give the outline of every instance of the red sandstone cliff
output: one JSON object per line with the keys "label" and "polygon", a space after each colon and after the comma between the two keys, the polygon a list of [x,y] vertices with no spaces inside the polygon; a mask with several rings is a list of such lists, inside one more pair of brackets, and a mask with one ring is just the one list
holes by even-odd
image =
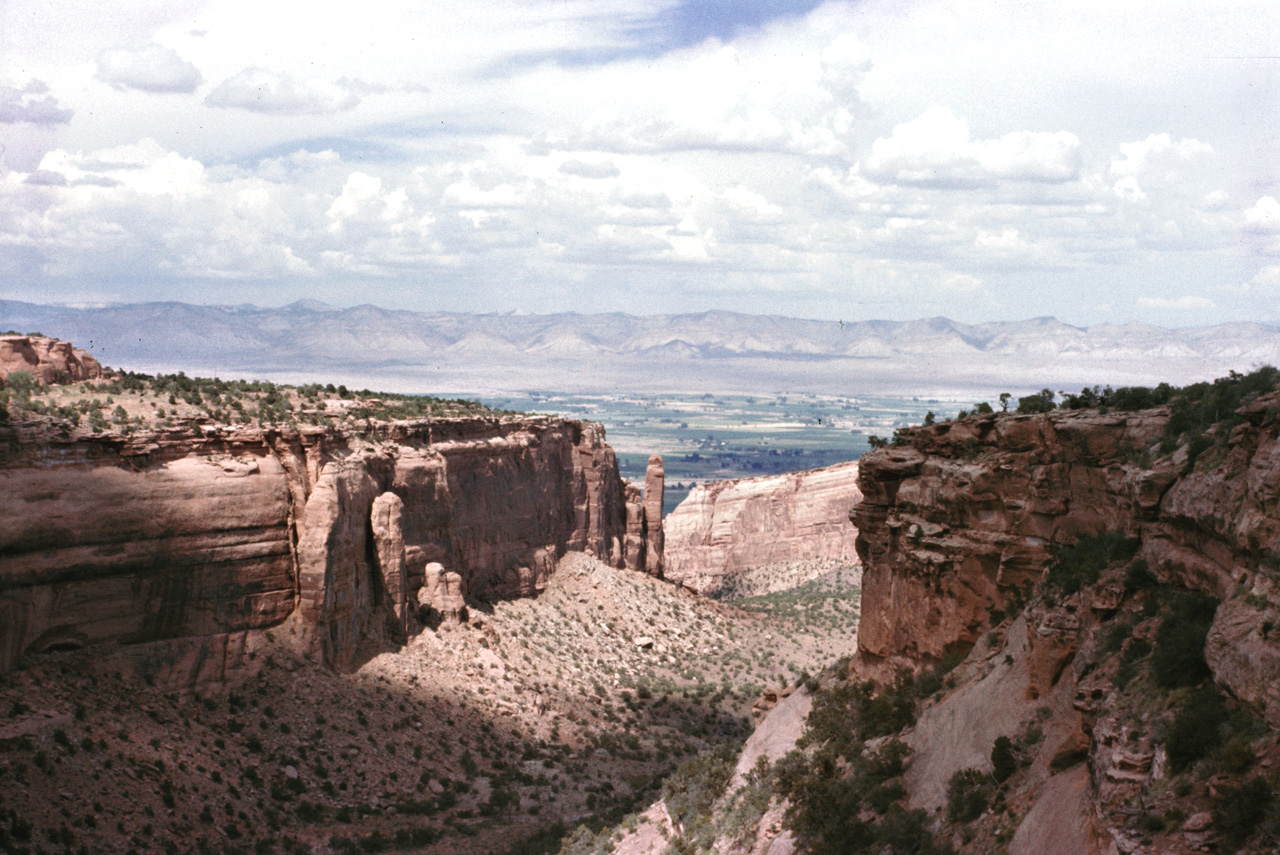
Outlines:
{"label": "red sandstone cliff", "polygon": [[401,640],[413,624],[427,562],[437,562],[477,596],[500,597],[532,594],[544,584],[558,557],[570,550],[585,551],[621,567],[626,526],[623,482],[600,426],[549,417],[382,423],[365,436],[322,427],[272,430],[210,426],[72,439],[6,428],[0,447],[0,670],[7,670],[26,653],[104,643],[140,646],[137,653],[174,682],[219,680],[252,645],[252,631],[283,625],[304,646],[340,668],[358,661],[367,646]]}
{"label": "red sandstone cliff", "polygon": [[101,364],[84,350],[73,347],[70,342],[39,336],[8,336],[0,336],[0,379],[16,371],[27,371],[42,383],[71,382],[99,378],[102,374]]}
{"label": "red sandstone cliff", "polygon": [[[1065,412],[1031,416],[986,416],[903,431],[901,444],[863,456],[859,482],[865,498],[852,512],[864,567],[857,671],[886,680],[900,665],[919,669],[951,651],[969,652],[946,690],[927,703],[905,739],[914,754],[905,778],[909,806],[932,812],[945,806],[950,776],[967,767],[989,772],[994,739],[1004,736],[1024,744],[1026,770],[1013,779],[1007,800],[1018,807],[1009,822],[996,815],[979,823],[1006,836],[1008,853],[1093,853],[1202,851],[1224,831],[1214,795],[1275,767],[1275,732],[1280,729],[1280,632],[1280,581],[1275,568],[1280,542],[1280,393],[1270,393],[1244,405],[1227,439],[1193,459],[1186,444],[1166,456],[1158,452],[1169,409],[1129,413]],[[1199,591],[1217,598],[1203,656],[1237,718],[1255,716],[1261,730],[1237,739],[1248,748],[1227,772],[1221,759],[1190,769],[1173,787],[1172,732],[1189,700],[1146,678],[1119,677],[1125,667],[1140,669],[1169,616],[1168,603],[1182,591]],[[1054,549],[1106,531],[1133,538],[1135,566],[1154,574],[1149,589],[1131,586],[1122,563],[1070,595],[1035,596],[1023,607],[1024,592],[1043,580]],[[965,852],[996,851],[979,833]],[[1162,819],[1142,827],[1132,805]],[[1211,746],[1218,733],[1210,728],[1196,738]]]}
{"label": "red sandstone cliff", "polygon": [[1168,417],[1167,410],[1104,414],[1092,411],[1034,416],[987,416],[906,431],[907,444],[874,452],[863,457],[859,482],[865,498],[850,515],[859,530],[858,549],[864,564],[863,619],[858,636],[862,659],[928,663],[956,646],[972,644],[987,621],[988,606],[1003,607],[1011,592],[1039,580],[1052,546],[1104,531],[1121,531],[1141,539],[1140,553],[1161,580],[1224,597],[1238,585],[1248,586],[1260,578],[1260,563],[1280,550],[1280,424],[1275,413],[1280,396],[1272,393],[1245,407],[1224,458],[1211,464],[1208,456],[1189,468],[1186,448],[1143,466]]}
{"label": "red sandstone cliff", "polygon": [[[753,569],[776,567],[781,573],[781,565],[828,560],[857,562],[855,546],[857,530],[848,520],[849,509],[862,498],[857,485],[858,463],[850,462],[814,470],[705,484],[696,487],[666,519],[665,577],[705,594],[716,595],[736,588],[738,579]],[[792,578],[792,583],[807,581],[803,578]]]}

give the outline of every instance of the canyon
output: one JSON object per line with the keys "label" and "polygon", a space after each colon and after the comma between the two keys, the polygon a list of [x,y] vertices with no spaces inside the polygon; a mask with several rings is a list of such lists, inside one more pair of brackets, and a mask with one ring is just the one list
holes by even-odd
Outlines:
{"label": "canyon", "polygon": [[[285,851],[355,852],[334,833],[359,809],[368,829],[451,835],[432,851],[507,851],[514,815],[579,821],[604,805],[651,804],[615,828],[548,827],[562,854],[685,852],[764,855],[848,851],[1093,854],[1268,850],[1280,813],[1271,796],[1280,757],[1280,377],[1268,368],[1181,390],[1124,392],[1135,405],[973,415],[901,430],[858,461],[808,472],[701,485],[663,522],[664,462],[650,457],[644,488],[624,482],[600,425],[550,417],[500,414],[401,420],[372,418],[374,402],[297,397],[296,417],[351,411],[343,424],[224,423],[198,416],[88,428],[23,415],[0,431],[0,700],[12,709],[0,726],[0,778],[69,787],[57,764],[93,775],[167,778],[176,762],[183,802],[163,832],[173,842],[213,822],[196,813],[204,795],[226,803],[225,846],[258,822],[293,829]],[[793,599],[830,582],[827,562],[858,567],[862,607],[855,632],[835,602]],[[121,806],[120,826],[138,848],[152,825]],[[59,818],[35,796],[22,804],[54,835]],[[802,640],[794,625],[826,616],[840,619]],[[429,827],[406,824],[405,810],[445,816]],[[144,751],[112,717],[154,736]],[[245,736],[246,692],[262,720]],[[144,786],[149,811],[174,799]],[[0,833],[13,834],[26,820],[0,815]],[[688,761],[675,770],[661,766],[669,749]],[[61,811],[82,830],[95,820]],[[759,723],[743,745],[753,704]]]}
{"label": "canyon", "polygon": [[[673,836],[698,851],[769,853],[816,852],[1115,853],[1269,852],[1280,811],[1267,795],[1280,761],[1280,498],[1280,397],[1272,370],[1233,376],[1146,409],[1083,409],[1034,414],[992,413],[899,430],[891,443],[860,458],[857,477],[861,498],[850,513],[862,566],[862,613],[854,655],[779,695],[740,755],[726,766],[691,768],[630,830],[620,830],[608,851],[626,855],[662,851],[653,841]],[[697,815],[687,813],[683,793],[702,786],[710,792]]]}

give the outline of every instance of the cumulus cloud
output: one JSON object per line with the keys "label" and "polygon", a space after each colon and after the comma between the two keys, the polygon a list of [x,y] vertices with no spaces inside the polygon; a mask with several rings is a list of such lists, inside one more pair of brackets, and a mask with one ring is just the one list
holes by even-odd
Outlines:
{"label": "cumulus cloud", "polygon": [[348,81],[331,84],[313,80],[301,81],[286,73],[275,71],[252,65],[220,83],[206,98],[206,103],[214,107],[242,109],[267,114],[295,115],[335,113],[352,109],[360,103],[361,98],[357,88]]}
{"label": "cumulus cloud", "polygon": [[154,93],[193,93],[202,80],[201,74],[193,64],[182,59],[173,49],[157,44],[152,44],[139,48],[111,48],[100,53],[97,60],[98,70],[96,77],[119,90],[131,89]]}
{"label": "cumulus cloud", "polygon": [[1280,231],[1280,204],[1274,196],[1263,196],[1252,207],[1245,211],[1245,222],[1250,228],[1260,231]]}
{"label": "cumulus cloud", "polygon": [[1189,166],[1198,161],[1203,162],[1213,155],[1213,146],[1195,139],[1185,138],[1176,141],[1167,133],[1151,134],[1143,140],[1124,143],[1119,146],[1120,155],[1112,160],[1110,172],[1115,179],[1114,188],[1116,195],[1129,200],[1138,201],[1146,199],[1148,190],[1174,188],[1186,184]]}
{"label": "cumulus cloud", "polygon": [[586,162],[581,160],[573,159],[560,164],[559,171],[567,174],[590,179],[602,179],[616,177],[621,173],[618,167],[611,161]]}
{"label": "cumulus cloud", "polygon": [[9,124],[26,123],[37,125],[55,125],[68,123],[74,113],[71,109],[63,108],[55,97],[49,94],[49,86],[42,81],[33,79],[22,87],[0,86],[0,122]]}
{"label": "cumulus cloud", "polygon": [[1002,180],[1054,183],[1072,181],[1080,176],[1080,141],[1073,133],[1016,131],[996,139],[971,140],[968,124],[946,107],[933,107],[913,120],[895,126],[891,136],[875,140],[863,164],[865,173],[876,181],[944,187],[970,187]]}

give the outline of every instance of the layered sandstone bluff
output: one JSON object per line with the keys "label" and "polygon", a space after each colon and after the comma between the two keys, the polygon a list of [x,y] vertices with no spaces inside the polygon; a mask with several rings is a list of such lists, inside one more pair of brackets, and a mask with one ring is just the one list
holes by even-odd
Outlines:
{"label": "layered sandstone bluff", "polygon": [[[1009,797],[1025,807],[1022,821],[1007,828],[1011,855],[1051,851],[1086,855],[1134,851],[1150,832],[1135,828],[1129,805],[1155,797],[1151,811],[1165,810],[1171,802],[1169,729],[1185,701],[1171,695],[1166,708],[1149,700],[1163,696],[1154,682],[1135,694],[1120,674],[1118,640],[1159,646],[1155,614],[1158,584],[1167,600],[1189,590],[1216,598],[1203,656],[1213,680],[1272,733],[1241,767],[1275,762],[1264,750],[1280,727],[1280,634],[1271,631],[1280,614],[1280,392],[1247,401],[1233,422],[1215,425],[1193,456],[1194,441],[1160,455],[1170,409],[1104,413],[1095,410],[1028,416],[988,416],[902,431],[899,444],[863,456],[859,482],[865,498],[853,511],[864,570],[857,673],[887,681],[902,667],[919,670],[950,653],[969,653],[953,677],[957,688],[924,710],[905,740],[915,754],[905,780],[910,806],[933,812],[946,804],[950,777],[965,768],[990,771],[993,740],[1032,729],[1044,737],[1026,754],[1029,768]],[[1054,550],[1104,532],[1123,535],[1134,552],[1128,569],[1053,596],[1029,596],[1054,562]],[[1194,822],[1171,826],[1151,851],[1204,850],[1211,818],[1207,811]],[[1126,661],[1141,662],[1142,647],[1130,646]],[[1177,810],[1206,811],[1203,800]]]}
{"label": "layered sandstone bluff", "polygon": [[75,347],[69,342],[42,336],[2,335],[0,339],[0,380],[17,371],[29,372],[40,383],[72,382],[99,378],[103,372],[101,365],[85,351]]}
{"label": "layered sandstone bluff", "polygon": [[[695,488],[665,520],[665,577],[712,597],[738,593],[764,593],[770,575],[787,577],[779,581],[790,587],[800,582],[807,566],[811,576],[831,562],[857,563],[856,542],[857,530],[848,520],[849,509],[862,498],[857,483],[859,463],[849,462],[814,470],[704,484]],[[752,571],[764,579],[745,580]]]}
{"label": "layered sandstone bluff", "polygon": [[[72,437],[8,426],[0,444],[0,671],[10,669],[25,654],[105,643],[134,646],[149,668],[176,683],[219,680],[252,650],[258,631],[278,627],[304,651],[338,667],[349,667],[376,645],[399,642],[418,625],[421,605],[449,620],[465,616],[464,593],[490,598],[535,594],[567,551],[584,551],[618,568],[626,565],[627,516],[626,487],[600,425],[544,417],[508,417],[379,423],[360,433],[325,427],[269,429],[200,425],[133,434]],[[654,542],[654,530],[645,528],[646,545]]]}

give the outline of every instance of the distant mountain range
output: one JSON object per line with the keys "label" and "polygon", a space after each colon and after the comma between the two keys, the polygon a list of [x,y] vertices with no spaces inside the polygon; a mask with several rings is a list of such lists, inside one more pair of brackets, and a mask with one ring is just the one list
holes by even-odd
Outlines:
{"label": "distant mountain range", "polygon": [[1280,362],[1280,327],[1256,323],[1236,323],[1180,331],[1139,324],[1075,327],[1050,318],[968,325],[946,320],[831,322],[724,312],[655,316],[562,313],[549,315],[429,313],[385,309],[369,305],[340,309],[310,300],[279,308],[198,305],[170,302],[79,308],[0,300],[0,327],[70,339],[112,367],[306,382],[321,380],[386,390],[478,395],[531,390],[590,393],[735,391],[852,394],[863,392],[961,396],[1002,390],[1075,389],[1087,384],[1135,385],[1166,381],[1181,384]]}

